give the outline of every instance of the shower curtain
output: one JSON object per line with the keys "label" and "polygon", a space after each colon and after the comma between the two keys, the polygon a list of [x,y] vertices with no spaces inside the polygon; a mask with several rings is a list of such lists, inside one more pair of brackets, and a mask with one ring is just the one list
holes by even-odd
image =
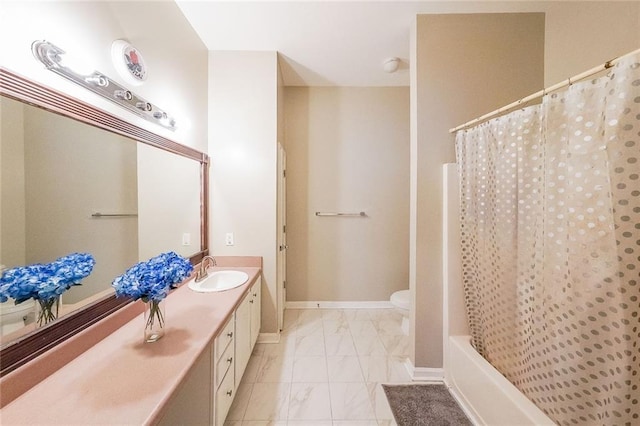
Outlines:
{"label": "shower curtain", "polygon": [[640,56],[635,55],[619,61],[605,76],[570,86],[565,92],[544,96],[542,103],[492,120],[456,134],[456,148],[461,184],[461,227],[463,281],[469,323],[475,348],[551,418],[562,425],[640,425],[640,208]]}

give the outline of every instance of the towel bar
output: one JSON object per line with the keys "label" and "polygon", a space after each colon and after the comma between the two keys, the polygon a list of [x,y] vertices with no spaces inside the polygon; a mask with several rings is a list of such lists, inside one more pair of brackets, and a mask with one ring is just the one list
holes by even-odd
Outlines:
{"label": "towel bar", "polygon": [[315,215],[318,216],[331,216],[352,217],[366,217],[366,212],[362,211],[358,213],[348,213],[328,212],[316,212]]}
{"label": "towel bar", "polygon": [[91,214],[92,219],[93,218],[112,217],[138,217],[138,214],[106,214],[98,212]]}

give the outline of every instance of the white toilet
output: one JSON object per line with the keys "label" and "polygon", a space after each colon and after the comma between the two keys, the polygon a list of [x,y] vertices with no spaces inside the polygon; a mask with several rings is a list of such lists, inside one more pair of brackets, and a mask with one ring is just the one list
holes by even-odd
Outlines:
{"label": "white toilet", "polygon": [[[0,336],[4,336],[25,326],[30,314],[35,310],[35,302],[33,298],[16,305],[13,299],[9,299],[9,300],[0,304]],[[5,266],[0,264],[0,273],[4,272]]]}
{"label": "white toilet", "polygon": [[12,299],[0,304],[0,322],[1,328],[0,335],[4,336],[12,332],[23,328],[27,323],[29,316],[35,310],[35,303],[33,299],[31,299],[16,305]]}
{"label": "white toilet", "polygon": [[409,334],[409,311],[411,303],[410,302],[410,292],[407,288],[407,290],[396,291],[391,295],[390,300],[391,304],[402,312],[403,317],[401,327],[404,334],[407,335]]}

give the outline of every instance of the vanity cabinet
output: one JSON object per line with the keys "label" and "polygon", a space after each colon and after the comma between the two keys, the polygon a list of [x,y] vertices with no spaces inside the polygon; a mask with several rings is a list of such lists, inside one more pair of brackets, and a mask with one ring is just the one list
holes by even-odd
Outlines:
{"label": "vanity cabinet", "polygon": [[235,369],[236,377],[241,378],[248,363],[251,353],[251,342],[250,338],[251,320],[251,303],[248,303],[252,300],[250,292],[241,303],[236,310],[236,326],[237,338],[235,342],[236,348],[237,360],[236,358]]}
{"label": "vanity cabinet", "polygon": [[206,349],[198,359],[181,388],[176,393],[174,397],[168,403],[164,414],[158,423],[160,426],[170,426],[182,424],[195,425],[205,425],[210,424],[211,414],[211,388],[210,384],[211,378],[212,353],[211,349]]}
{"label": "vanity cabinet", "polygon": [[261,279],[258,278],[238,306],[228,323],[214,341],[214,368],[213,391],[214,426],[223,426],[225,420],[232,403],[254,347],[257,340],[260,328]]}
{"label": "vanity cabinet", "polygon": [[236,311],[236,362],[235,366],[236,372],[236,377],[241,378],[243,375],[258,337],[261,322],[260,318],[261,288],[261,282],[259,278],[240,304]]}
{"label": "vanity cabinet", "polygon": [[236,324],[236,314],[234,313],[223,328],[222,332],[215,338],[213,348],[214,357],[213,358],[214,374],[212,387],[213,389],[213,395],[214,425],[223,425],[226,416],[232,403],[235,391],[235,374]]}
{"label": "vanity cabinet", "polygon": [[261,323],[261,279],[258,278],[215,338],[213,343],[199,358],[182,386],[168,404],[158,425],[174,425],[178,424],[223,426],[258,337]]}
{"label": "vanity cabinet", "polygon": [[252,297],[252,301],[250,301],[251,309],[250,315],[251,321],[250,319],[251,326],[250,331],[251,349],[251,353],[257,341],[260,332],[261,324],[261,280],[260,277],[252,287],[251,292]]}

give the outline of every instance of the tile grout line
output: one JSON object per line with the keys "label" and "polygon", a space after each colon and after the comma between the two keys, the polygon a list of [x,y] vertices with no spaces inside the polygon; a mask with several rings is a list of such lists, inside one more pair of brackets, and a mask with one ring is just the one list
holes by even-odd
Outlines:
{"label": "tile grout line", "polygon": [[[289,417],[292,400],[293,382],[293,373],[295,365],[295,355],[297,350],[299,321],[299,313],[296,317],[295,326],[293,333],[293,352],[291,361],[291,375],[289,378],[289,396],[286,411],[285,421],[288,426],[289,423]],[[287,362],[286,358],[290,355],[285,352],[285,358],[284,362]]]}
{"label": "tile grout line", "polygon": [[326,341],[324,318],[321,315],[321,321],[323,333],[323,339],[325,364],[327,376],[327,384],[329,400],[329,410],[331,422],[333,425],[333,405],[331,395],[331,389],[329,373],[328,360],[328,353]]}

